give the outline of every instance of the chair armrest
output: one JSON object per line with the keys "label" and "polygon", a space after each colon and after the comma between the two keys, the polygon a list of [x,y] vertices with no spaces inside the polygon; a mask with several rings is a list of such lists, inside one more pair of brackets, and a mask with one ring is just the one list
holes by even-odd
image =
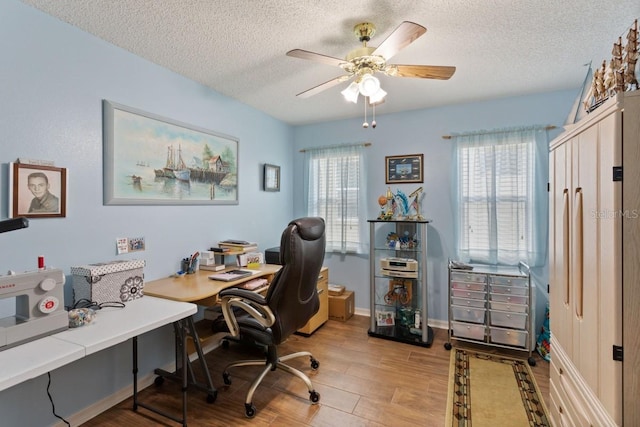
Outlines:
{"label": "chair armrest", "polygon": [[238,307],[244,311],[266,328],[272,326],[275,321],[275,316],[269,307],[265,298],[261,295],[255,292],[247,290],[235,288],[230,288],[220,292],[222,312],[226,323],[232,337],[238,337],[240,333],[238,322],[232,307]]}
{"label": "chair armrest", "polygon": [[239,297],[250,301],[257,304],[263,305],[267,304],[266,300],[263,295],[253,291],[245,289],[237,288],[228,288],[219,292],[218,296],[222,298],[229,296]]}

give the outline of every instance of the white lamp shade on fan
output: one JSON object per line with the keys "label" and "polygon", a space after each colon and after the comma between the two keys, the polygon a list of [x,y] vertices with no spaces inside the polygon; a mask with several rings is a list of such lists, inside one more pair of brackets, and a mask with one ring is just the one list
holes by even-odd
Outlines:
{"label": "white lamp shade on fan", "polygon": [[348,87],[341,92],[345,99],[350,102],[357,103],[358,98],[359,94],[359,88],[357,83],[353,82],[348,86]]}
{"label": "white lamp shade on fan", "polygon": [[370,74],[365,74],[361,79],[358,85],[360,93],[364,96],[370,97],[376,93],[380,88],[380,82],[377,78]]}
{"label": "white lamp shade on fan", "polygon": [[374,104],[381,103],[387,94],[387,92],[380,88],[379,90],[369,97],[369,103],[373,105]]}

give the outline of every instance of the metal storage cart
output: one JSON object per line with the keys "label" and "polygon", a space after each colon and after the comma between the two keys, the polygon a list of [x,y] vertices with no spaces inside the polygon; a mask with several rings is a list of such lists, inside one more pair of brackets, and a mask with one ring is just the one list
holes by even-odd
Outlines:
{"label": "metal storage cart", "polygon": [[433,341],[433,330],[428,326],[427,297],[427,225],[430,220],[369,220],[370,228],[370,303],[371,323],[368,334],[375,337],[398,341],[421,346],[430,347]]}
{"label": "metal storage cart", "polygon": [[521,261],[517,267],[481,265],[470,265],[471,269],[464,269],[450,261],[448,270],[449,274],[449,321],[448,340],[444,347],[451,350],[451,339],[525,351],[529,352],[528,363],[533,367],[536,362],[532,355],[535,344],[535,310],[535,293],[531,283],[529,267]]}

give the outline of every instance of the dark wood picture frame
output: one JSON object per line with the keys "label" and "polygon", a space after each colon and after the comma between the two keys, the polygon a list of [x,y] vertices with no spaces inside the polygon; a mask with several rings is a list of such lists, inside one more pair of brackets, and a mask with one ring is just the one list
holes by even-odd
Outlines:
{"label": "dark wood picture frame", "polygon": [[263,185],[264,191],[276,192],[280,191],[280,166],[269,164],[264,164]]}
{"label": "dark wood picture frame", "polygon": [[12,218],[21,217],[36,218],[66,217],[67,181],[66,169],[50,166],[20,163],[11,163],[10,206],[10,214]]}
{"label": "dark wood picture frame", "polygon": [[423,183],[424,178],[423,154],[410,154],[412,155],[392,156],[385,156],[385,170],[386,184],[403,183]]}

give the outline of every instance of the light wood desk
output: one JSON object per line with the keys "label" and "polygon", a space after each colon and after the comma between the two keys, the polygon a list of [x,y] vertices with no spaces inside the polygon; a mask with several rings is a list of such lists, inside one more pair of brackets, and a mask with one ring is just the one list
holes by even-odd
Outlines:
{"label": "light wood desk", "polygon": [[[218,294],[223,290],[230,287],[236,286],[256,278],[266,278],[270,283],[275,273],[282,267],[279,265],[261,264],[254,274],[232,281],[227,282],[209,279],[209,276],[223,271],[199,270],[193,274],[176,277],[169,277],[145,282],[144,295],[157,297],[175,301],[186,302],[208,307],[213,306],[218,302]],[[212,329],[198,331],[196,324],[191,316],[186,319],[186,328],[176,327],[176,333],[181,338],[180,334],[186,333],[192,340],[193,346],[198,356],[198,361],[206,380],[205,383],[198,382],[193,374],[193,370],[189,368],[191,377],[189,384],[207,393],[207,402],[214,403],[218,392],[213,385],[202,348],[203,344],[207,339],[212,337]],[[160,384],[163,378],[168,378],[174,380],[182,380],[177,371],[172,373],[156,368],[155,373],[160,376],[156,379],[156,384]],[[226,271],[240,268],[236,266],[229,266]],[[180,350],[186,352],[186,349],[176,349],[177,354]],[[187,356],[186,363],[191,363]],[[182,341],[177,338],[176,343]]]}
{"label": "light wood desk", "polygon": [[[272,277],[283,266],[271,264],[262,264],[255,270],[255,274],[233,281],[228,282],[209,279],[209,276],[220,272],[204,270],[198,270],[196,273],[179,277],[171,277],[150,281],[145,283],[144,294],[177,301],[189,302],[204,306],[214,306],[218,301],[218,296],[219,292],[227,288],[239,285],[253,279],[264,277],[270,282]],[[224,271],[236,269],[241,267],[231,266]]]}

